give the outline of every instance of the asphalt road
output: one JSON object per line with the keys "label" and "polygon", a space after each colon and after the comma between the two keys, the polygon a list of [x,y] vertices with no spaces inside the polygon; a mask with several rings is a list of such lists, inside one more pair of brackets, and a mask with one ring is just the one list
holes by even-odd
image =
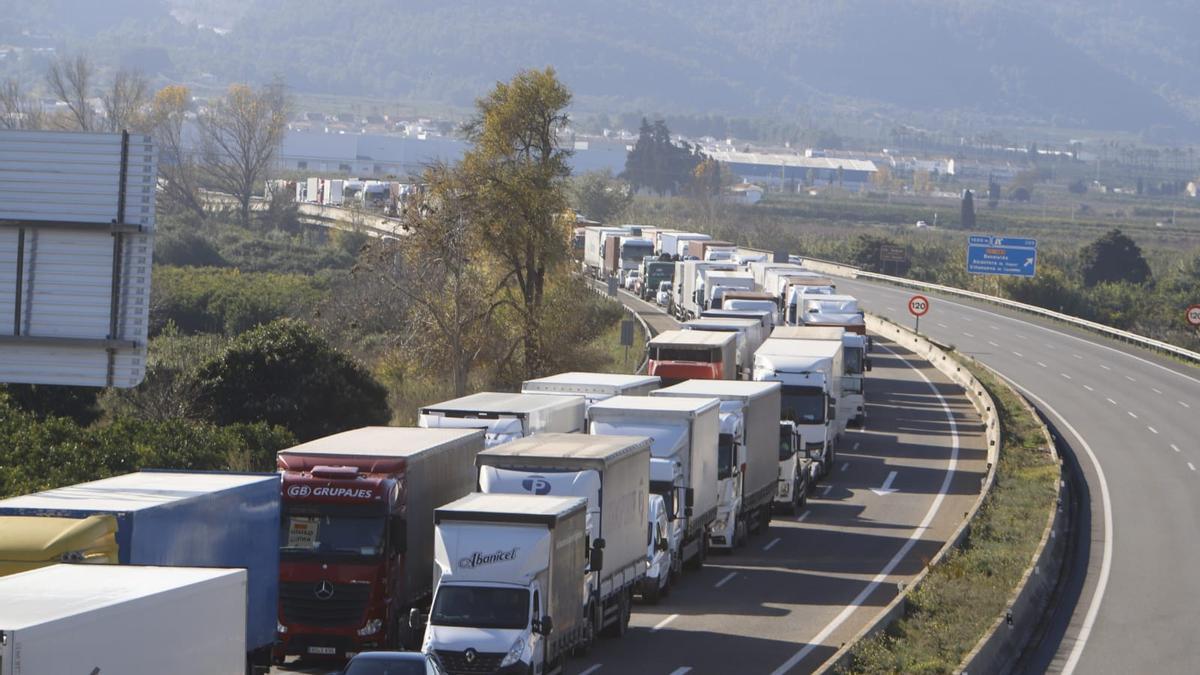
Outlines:
{"label": "asphalt road", "polygon": [[[1108,339],[999,308],[930,294],[931,310],[920,322],[921,332],[955,346],[1005,374],[1039,406],[1078,459],[1086,479],[1086,528],[1067,590],[1047,634],[1025,664],[1026,672],[1133,673],[1196,673],[1200,659],[1200,644],[1194,639],[1200,620],[1200,520],[1200,417],[1200,370]],[[857,281],[839,280],[839,290],[859,297],[866,309],[899,321],[912,322],[905,309],[910,290]]]}

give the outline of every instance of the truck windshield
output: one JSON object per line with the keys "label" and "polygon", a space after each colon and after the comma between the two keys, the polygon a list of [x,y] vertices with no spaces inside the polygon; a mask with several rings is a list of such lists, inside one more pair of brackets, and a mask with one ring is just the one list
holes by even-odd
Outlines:
{"label": "truck windshield", "polygon": [[438,590],[429,620],[433,625],[501,629],[520,629],[528,626],[529,602],[529,592],[525,589],[461,586],[443,586]]}
{"label": "truck windshield", "polygon": [[719,480],[729,478],[732,474],[732,469],[734,462],[734,442],[733,435],[723,433],[718,435],[718,469],[717,476]]}
{"label": "truck windshield", "polygon": [[825,420],[825,397],[820,388],[804,386],[783,385],[781,395],[781,418],[800,424],[823,424]]}
{"label": "truck windshield", "polygon": [[384,518],[380,516],[365,516],[337,515],[286,512],[281,521],[281,553],[286,554],[343,554],[367,556],[375,556],[381,552],[384,533]]}
{"label": "truck windshield", "polygon": [[863,352],[862,347],[844,348],[844,366],[845,374],[863,374]]}
{"label": "truck windshield", "polygon": [[651,359],[657,361],[674,361],[708,363],[720,363],[722,355],[720,349],[703,347],[693,348],[669,347],[651,347]]}
{"label": "truck windshield", "polygon": [[795,448],[793,444],[793,434],[791,430],[785,427],[781,427],[779,441],[779,460],[784,461],[792,458],[795,453]]}

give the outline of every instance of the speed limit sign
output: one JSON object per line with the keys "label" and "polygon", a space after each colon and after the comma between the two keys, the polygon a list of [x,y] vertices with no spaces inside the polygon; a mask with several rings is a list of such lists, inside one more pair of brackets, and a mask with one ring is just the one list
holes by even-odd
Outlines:
{"label": "speed limit sign", "polygon": [[1189,324],[1193,326],[1200,327],[1200,304],[1195,304],[1188,307],[1186,311],[1186,319]]}
{"label": "speed limit sign", "polygon": [[915,295],[908,301],[908,308],[911,314],[916,317],[920,317],[924,315],[929,311],[930,305],[927,298],[921,295]]}

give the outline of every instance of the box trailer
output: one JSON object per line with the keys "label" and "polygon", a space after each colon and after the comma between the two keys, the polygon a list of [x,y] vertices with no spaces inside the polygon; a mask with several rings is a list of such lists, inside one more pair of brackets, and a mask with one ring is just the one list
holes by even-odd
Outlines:
{"label": "box trailer", "polygon": [[526,381],[522,385],[521,392],[526,393],[583,396],[587,406],[610,397],[621,395],[644,396],[661,386],[661,378],[647,375],[582,372],[573,371]]}
{"label": "box trailer", "polygon": [[584,252],[583,263],[585,272],[591,276],[599,278],[603,278],[602,272],[605,260],[605,242],[611,236],[619,237],[627,232],[623,229],[617,227],[589,226],[584,228]]}
{"label": "box trailer", "polygon": [[[279,633],[274,653],[277,663],[290,655],[344,659],[360,651],[417,648],[419,636],[407,631],[407,618],[412,607],[425,608],[431,596],[433,567],[433,509],[472,492],[475,487],[474,457],[484,448],[483,430],[365,427],[327,436],[278,452],[277,463],[283,482],[282,540],[280,551]],[[317,603],[312,598],[326,583],[330,596]]]}
{"label": "box trailer", "polygon": [[652,439],[650,469],[651,491],[662,496],[670,513],[673,562],[677,571],[683,562],[699,568],[707,553],[707,530],[717,511],[717,469],[720,401],[716,399],[620,396],[608,399],[593,406],[588,411],[589,433],[599,435],[648,436]]}
{"label": "box trailer", "polygon": [[709,235],[690,232],[671,231],[673,232],[661,232],[659,236],[659,249],[662,253],[666,253],[675,256],[684,256],[688,254],[686,248],[689,241],[708,240],[712,239]]}
{"label": "box trailer", "polygon": [[710,316],[692,320],[684,323],[680,328],[687,331],[731,332],[736,334],[736,353],[737,373],[735,379],[749,379],[753,365],[753,354],[766,338],[767,333],[761,320],[753,318]]}
{"label": "box trailer", "polygon": [[[243,568],[247,570],[248,595],[245,607],[245,661],[258,667],[268,666],[276,628],[276,605],[279,589],[280,476],[276,474],[246,474],[207,472],[143,471],[1,500],[0,516],[39,518],[48,517],[46,535],[52,537],[66,523],[99,517],[90,522],[106,521],[113,529],[119,564]],[[0,556],[29,558],[42,551],[21,550],[0,530]],[[85,552],[66,551],[64,555],[70,561]],[[20,519],[4,518],[11,525]],[[25,540],[31,548],[37,541]]]}
{"label": "box trailer", "polygon": [[481,392],[441,403],[422,407],[419,412],[418,425],[425,428],[485,428],[485,446],[490,447],[519,438],[543,432],[578,432],[584,429],[584,396],[577,397],[549,394],[493,392]]}
{"label": "box trailer", "polygon": [[771,506],[780,479],[779,464],[779,431],[781,396],[781,385],[776,382],[759,382],[703,380],[692,380],[652,392],[652,397],[716,398],[720,400],[720,429],[718,471],[719,492],[717,516],[710,528],[710,544],[717,547],[735,548],[747,532],[756,532],[766,528],[770,520]]}
{"label": "box trailer", "polygon": [[[549,673],[559,670],[570,652],[591,644],[598,629],[593,623],[593,599],[583,594],[585,574],[603,567],[603,550],[587,546],[586,499],[565,497],[474,493],[435,511],[435,597],[426,625],[422,651],[435,655],[448,673]],[[628,623],[619,623],[622,633]]]}
{"label": "box trailer", "polygon": [[241,675],[245,674],[247,582],[245,569],[59,564],[0,578],[0,675],[32,675],[169,673],[173,675]]}

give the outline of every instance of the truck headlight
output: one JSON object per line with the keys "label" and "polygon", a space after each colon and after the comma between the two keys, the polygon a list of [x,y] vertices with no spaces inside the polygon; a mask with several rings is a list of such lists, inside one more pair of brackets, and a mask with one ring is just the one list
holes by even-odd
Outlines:
{"label": "truck headlight", "polygon": [[277,621],[277,634],[286,634],[288,631],[288,627]]}
{"label": "truck headlight", "polygon": [[503,659],[500,664],[501,667],[506,667],[519,662],[524,651],[525,641],[524,637],[518,637],[514,642],[510,649]]}
{"label": "truck headlight", "polygon": [[382,620],[377,618],[369,621],[360,629],[356,632],[358,636],[368,636],[379,632],[382,626]]}

